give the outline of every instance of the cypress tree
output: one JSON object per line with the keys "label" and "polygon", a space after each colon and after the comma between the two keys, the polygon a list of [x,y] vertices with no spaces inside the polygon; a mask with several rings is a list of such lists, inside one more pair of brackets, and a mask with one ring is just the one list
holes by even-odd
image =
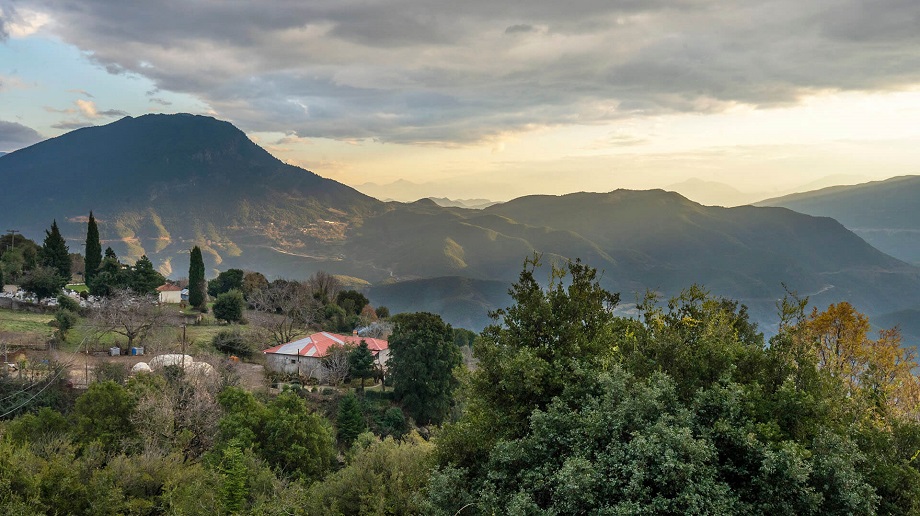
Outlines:
{"label": "cypress tree", "polygon": [[199,308],[205,307],[207,284],[205,278],[205,271],[202,254],[199,247],[195,246],[191,251],[190,257],[189,280],[189,304],[194,307]]}
{"label": "cypress tree", "polygon": [[40,265],[46,266],[52,268],[65,282],[69,282],[71,277],[71,262],[69,254],[69,250],[60,232],[55,220],[54,219],[51,229],[46,231],[46,236],[44,240],[43,245],[39,252],[39,259]]}
{"label": "cypress tree", "polygon": [[91,210],[89,217],[85,249],[85,273],[84,278],[87,285],[91,281],[98,271],[102,261],[102,249],[97,225]]}

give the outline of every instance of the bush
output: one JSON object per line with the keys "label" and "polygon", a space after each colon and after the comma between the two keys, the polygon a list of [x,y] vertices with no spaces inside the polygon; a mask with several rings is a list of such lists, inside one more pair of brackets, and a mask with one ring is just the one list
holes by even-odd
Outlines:
{"label": "bush", "polygon": [[242,293],[235,289],[219,295],[213,306],[214,316],[218,319],[224,320],[228,322],[238,322],[242,320],[243,316],[244,301]]}
{"label": "bush", "polygon": [[62,294],[58,296],[57,300],[59,309],[65,309],[71,312],[75,313],[79,313],[81,309],[80,303],[67,295]]}
{"label": "bush", "polygon": [[222,330],[212,338],[212,345],[219,351],[228,355],[234,355],[244,359],[250,359],[255,353],[255,347],[248,337],[238,330]]}
{"label": "bush", "polygon": [[63,336],[66,332],[74,327],[79,322],[79,318],[77,314],[70,310],[65,308],[61,308],[55,312],[55,319],[56,325]]}

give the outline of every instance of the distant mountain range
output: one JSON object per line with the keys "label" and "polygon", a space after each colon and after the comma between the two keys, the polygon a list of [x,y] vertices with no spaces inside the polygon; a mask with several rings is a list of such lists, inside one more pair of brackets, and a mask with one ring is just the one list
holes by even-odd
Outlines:
{"label": "distant mountain range", "polygon": [[429,198],[410,203],[382,202],[341,184],[276,160],[229,123],[193,115],[148,115],[75,131],[12,153],[0,159],[0,179],[13,187],[0,190],[0,220],[36,240],[56,217],[73,250],[81,250],[88,212],[94,210],[105,243],[130,260],[146,253],[163,272],[176,278],[188,274],[188,249],[200,244],[211,276],[230,267],[258,270],[270,276],[303,278],[318,270],[351,277],[354,285],[369,283],[368,293],[373,303],[388,305],[393,311],[422,310],[441,312],[449,322],[478,330],[488,323],[486,312],[507,303],[507,288],[520,272],[524,258],[538,251],[547,263],[579,258],[602,271],[603,286],[621,293],[625,304],[648,288],[669,296],[696,282],[748,304],[758,322],[774,322],[775,302],[783,293],[782,283],[811,297],[818,306],[845,299],[869,314],[907,313],[920,307],[920,270],[882,253],[832,219],[805,215],[783,208],[708,208],[672,192],[657,190],[524,197],[478,210],[441,206]]}
{"label": "distant mountain range", "polygon": [[500,203],[486,199],[451,199],[444,197],[429,197],[430,200],[443,207],[455,207],[471,209],[483,209]]}
{"label": "distant mountain range", "polygon": [[781,206],[810,215],[832,217],[877,248],[888,254],[911,263],[920,264],[920,176],[904,176],[849,186],[836,186],[757,202],[757,206]]}

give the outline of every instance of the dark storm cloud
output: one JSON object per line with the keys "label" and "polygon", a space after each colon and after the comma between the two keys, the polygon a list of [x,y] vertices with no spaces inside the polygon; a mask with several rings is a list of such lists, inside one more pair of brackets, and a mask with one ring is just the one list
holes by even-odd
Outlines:
{"label": "dark storm cloud", "polygon": [[0,120],[0,151],[11,151],[37,143],[43,139],[41,135],[33,129],[18,123],[5,121]]}
{"label": "dark storm cloud", "polygon": [[151,78],[159,89],[193,94],[247,130],[291,132],[306,137],[367,138],[398,142],[460,144],[533,127],[601,123],[621,118],[680,112],[711,113],[742,103],[763,108],[793,104],[806,95],[825,90],[896,90],[920,82],[920,2],[913,0],[793,0],[685,1],[591,0],[561,3],[557,0],[437,2],[425,0],[340,0],[243,2],[164,0],[139,3],[85,0],[74,10],[48,0],[43,9],[53,18],[55,31],[112,73],[135,73]]}

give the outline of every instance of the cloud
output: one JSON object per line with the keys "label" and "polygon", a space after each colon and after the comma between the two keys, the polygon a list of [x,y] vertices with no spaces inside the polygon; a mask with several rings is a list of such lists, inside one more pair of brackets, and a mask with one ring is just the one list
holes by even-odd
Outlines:
{"label": "cloud", "polygon": [[7,152],[31,145],[44,139],[38,132],[33,129],[19,123],[0,120],[0,151]]}
{"label": "cloud", "polygon": [[66,91],[73,93],[77,93],[82,95],[88,98],[95,98],[93,95],[85,90],[79,89],[69,89]]}
{"label": "cloud", "polygon": [[148,99],[150,103],[155,103],[164,106],[168,106],[172,105],[172,102],[166,100],[161,98],[156,97],[152,97]]}
{"label": "cloud", "polygon": [[671,113],[716,113],[741,105],[768,108],[791,105],[812,94],[827,91],[894,91],[920,83],[920,3],[913,0],[739,0],[732,2],[709,0],[579,0],[568,3],[548,0],[472,1],[436,4],[425,0],[281,2],[237,2],[166,0],[144,2],[143,6],[99,0],[83,0],[80,9],[70,9],[53,0],[35,0],[29,5],[53,21],[44,28],[80,48],[111,73],[133,73],[152,79],[157,89],[191,94],[248,131],[295,133],[302,137],[367,138],[388,142],[446,145],[495,140],[509,133],[550,126],[599,123]]}

